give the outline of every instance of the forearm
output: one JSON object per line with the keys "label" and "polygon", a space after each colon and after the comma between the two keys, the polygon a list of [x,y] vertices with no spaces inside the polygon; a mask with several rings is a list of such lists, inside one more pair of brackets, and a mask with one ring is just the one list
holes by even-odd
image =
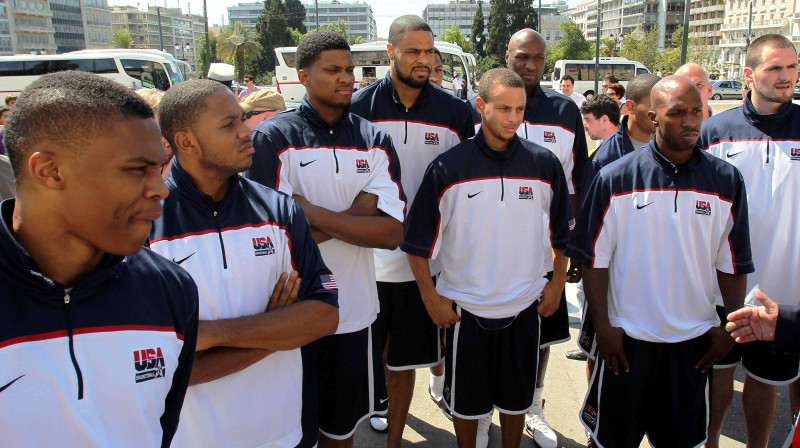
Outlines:
{"label": "forearm", "polygon": [[607,297],[608,291],[608,268],[591,268],[584,265],[583,270],[584,291],[589,307],[595,327],[599,330],[605,330],[610,328],[610,323],[608,315]]}
{"label": "forearm", "polygon": [[310,224],[331,237],[356,246],[372,248],[395,249],[403,238],[403,224],[392,217],[386,216],[352,216],[345,213],[339,213],[317,206],[313,206],[313,211],[307,213]]}
{"label": "forearm", "polygon": [[562,288],[565,286],[566,280],[566,276],[568,264],[568,259],[564,254],[564,250],[553,249],[553,266],[554,264],[553,276],[550,283],[556,284],[560,284]]}
{"label": "forearm", "polygon": [[[573,218],[577,219],[580,206],[580,195],[578,194],[571,194],[570,197],[570,203],[572,208],[573,214]],[[588,185],[583,185],[584,189],[588,187]]]}
{"label": "forearm", "polygon": [[194,358],[194,362],[189,383],[190,386],[206,383],[232,374],[244,369],[272,354],[275,350],[253,349],[246,349],[226,347],[215,347],[207,350],[196,352]]}
{"label": "forearm", "polygon": [[314,300],[306,300],[260,314],[235,318],[200,322],[198,337],[198,347],[217,347],[215,346],[267,349],[278,351],[295,349],[315,340],[334,333],[338,324],[338,309],[329,304]]}
{"label": "forearm", "polygon": [[[350,208],[349,208],[341,213],[351,216],[380,216],[381,212],[377,207],[377,196],[372,194],[361,191],[354,199]],[[321,230],[311,226],[312,237],[318,245],[333,238]]]}
{"label": "forearm", "polygon": [[438,297],[438,295],[430,273],[429,259],[409,254],[406,254],[408,259],[409,264],[421,294],[423,301],[427,301],[432,297]]}
{"label": "forearm", "polygon": [[[726,315],[743,307],[744,303],[744,299],[746,292],[746,274],[730,274],[724,273],[718,270],[717,275],[718,282],[725,309]],[[724,322],[721,324],[724,326]]]}

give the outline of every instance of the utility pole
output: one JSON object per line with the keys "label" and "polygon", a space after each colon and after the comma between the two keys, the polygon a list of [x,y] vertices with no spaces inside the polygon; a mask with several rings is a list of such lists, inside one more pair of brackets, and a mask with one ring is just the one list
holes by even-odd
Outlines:
{"label": "utility pole", "polygon": [[595,69],[595,73],[594,94],[597,95],[599,94],[599,90],[600,50],[600,46],[601,12],[601,0],[597,0],[597,10],[596,33],[596,48]]}
{"label": "utility pole", "polygon": [[209,35],[208,24],[207,5],[207,1],[203,0],[203,10],[205,31],[205,35],[204,52],[205,56],[204,58],[206,65],[203,69],[206,72],[201,74],[202,76],[206,76],[208,69],[210,66],[210,48]]}
{"label": "utility pole", "polygon": [[163,35],[162,28],[161,20],[160,7],[156,5],[157,13],[157,17],[159,33],[160,45],[160,51],[164,51]]}
{"label": "utility pole", "polygon": [[539,0],[538,4],[537,15],[537,32],[542,33],[541,26],[541,6],[542,0]]}
{"label": "utility pole", "polygon": [[319,21],[318,2],[318,1],[319,0],[315,0],[315,8],[316,26],[316,30],[318,33],[320,28]]}
{"label": "utility pole", "polygon": [[685,10],[683,28],[682,44],[681,55],[681,65],[685,64],[687,59],[688,47],[689,24],[690,18],[690,6],[691,0],[685,0]]}

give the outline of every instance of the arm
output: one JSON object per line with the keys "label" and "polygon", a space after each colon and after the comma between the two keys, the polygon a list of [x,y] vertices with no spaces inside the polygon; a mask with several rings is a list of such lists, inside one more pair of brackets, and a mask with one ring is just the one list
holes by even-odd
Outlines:
{"label": "arm", "polygon": [[[349,208],[341,213],[351,216],[380,216],[381,212],[377,207],[378,197],[375,195],[361,191],[355,198],[350,208]],[[332,239],[332,237],[321,230],[312,227],[311,230],[314,241],[318,244]]]}
{"label": "arm", "polygon": [[436,290],[431,277],[428,259],[414,255],[408,254],[407,255],[411,269],[419,288],[423,302],[433,322],[440,328],[448,328],[460,320],[460,317],[452,310],[453,300],[440,296]]}
{"label": "arm", "polygon": [[[783,310],[759,289],[755,289],[755,297],[764,306],[756,307],[744,307],[728,314],[728,322],[725,328],[738,343],[744,343],[758,340],[767,341],[771,341],[776,339],[776,329]],[[784,316],[786,323],[796,319],[790,319],[791,316]]]}
{"label": "arm", "polygon": [[618,327],[612,327],[609,320],[607,303],[608,285],[608,268],[590,268],[584,265],[583,272],[584,290],[595,327],[599,353],[607,365],[613,369],[615,376],[619,374],[620,366],[629,373],[629,366],[623,350],[622,340],[625,331]]}
{"label": "arm", "polygon": [[[704,373],[727,355],[735,345],[735,341],[727,334],[725,323],[721,323],[721,325],[710,329],[708,333],[711,338],[711,343],[709,348],[705,355],[699,360],[695,367],[700,369]],[[728,274],[718,270],[717,273],[718,282],[725,308],[728,314],[743,306],[746,287],[746,274]]]}
{"label": "arm", "polygon": [[[570,257],[569,262],[569,266],[566,275],[566,281],[570,283],[578,283],[581,279],[581,265],[579,260]],[[573,216],[577,217],[579,212],[580,204],[580,196],[577,194],[571,194],[570,197],[570,203],[572,207],[573,212]]]}
{"label": "arm", "polygon": [[559,307],[561,296],[565,286],[567,278],[567,259],[564,255],[564,250],[559,250],[553,249],[554,261],[554,266],[553,277],[544,287],[542,291],[542,299],[537,308],[538,313],[545,317],[551,316]]}
{"label": "arm", "polygon": [[246,349],[226,347],[213,347],[206,350],[196,352],[194,358],[194,366],[192,370],[189,385],[191,386],[205,383],[230,375],[246,368],[265,358],[276,351],[272,350],[256,349]]}

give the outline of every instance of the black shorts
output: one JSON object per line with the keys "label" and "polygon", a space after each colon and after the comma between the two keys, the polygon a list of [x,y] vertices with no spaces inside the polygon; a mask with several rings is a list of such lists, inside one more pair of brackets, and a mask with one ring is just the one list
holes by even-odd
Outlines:
{"label": "black shorts", "polygon": [[397,283],[377,282],[377,288],[380,305],[380,312],[372,325],[373,339],[380,348],[386,347],[388,341],[386,367],[391,370],[407,370],[438,365],[444,358],[442,331],[432,321],[426,309],[416,281]]}
{"label": "black shorts", "polygon": [[710,337],[706,334],[688,341],[676,343],[660,343],[646,342],[623,336],[623,348],[630,367],[629,374],[620,369],[619,375],[615,375],[602,359],[598,359],[580,415],[581,421],[601,448],[638,448],[646,433],[653,447],[688,448],[705,444],[709,411],[709,375],[695,368],[696,363],[705,355],[710,343]]}
{"label": "black shorts", "polygon": [[[721,361],[715,365],[716,369],[736,367],[741,362],[748,376],[762,383],[774,385],[786,385],[795,381],[800,375],[800,355],[775,352],[772,348],[772,342],[760,341],[755,341],[744,344],[739,344]],[[727,322],[727,318],[724,307],[718,306],[717,311],[722,323]]]}
{"label": "black shorts", "polygon": [[504,414],[521,414],[532,408],[538,364],[539,317],[534,303],[514,317],[506,319],[485,319],[474,315],[456,305],[455,310],[462,320],[447,329],[445,381],[443,396],[448,407],[456,417],[474,419],[491,414],[495,408]]}
{"label": "black shorts", "polygon": [[595,330],[591,313],[588,306],[588,301],[584,305],[582,312],[581,326],[578,337],[578,347],[586,354],[589,359],[595,360],[597,356],[597,349],[595,337]]}
{"label": "black shorts", "polygon": [[[561,297],[558,308],[553,315],[546,317],[542,317],[541,322],[541,330],[540,347],[544,348],[549,346],[570,341],[569,322],[569,315],[566,295],[565,290],[562,290]],[[548,272],[545,278],[551,280],[554,272]]]}
{"label": "black shorts", "polygon": [[[388,407],[386,400],[382,400],[374,392],[373,385],[378,382],[385,382],[383,370],[380,360],[380,350],[374,347],[371,338],[371,331],[369,327],[355,332],[331,335],[314,342],[308,351],[310,356],[315,356],[317,366],[315,379],[318,392],[318,413],[319,431],[333,439],[346,439],[352,436],[358,424],[370,415],[385,413]],[[313,416],[304,410],[303,419],[315,420]],[[304,442],[311,437],[304,423]]]}

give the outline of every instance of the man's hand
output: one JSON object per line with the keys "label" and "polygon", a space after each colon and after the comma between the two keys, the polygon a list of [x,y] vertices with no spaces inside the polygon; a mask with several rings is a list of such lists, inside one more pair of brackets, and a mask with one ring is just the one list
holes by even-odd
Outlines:
{"label": "man's hand", "polygon": [[758,340],[767,341],[773,341],[775,336],[779,306],[774,302],[759,289],[755,289],[755,297],[764,305],[759,307],[745,307],[727,315],[729,321],[725,327],[735,341],[739,343],[744,343]]}
{"label": "man's hand", "polygon": [[541,316],[548,317],[554,314],[559,308],[561,296],[564,286],[556,282],[549,281],[544,287],[541,293],[542,299],[537,307],[537,311]]}
{"label": "man's hand", "polygon": [[700,369],[702,373],[705,373],[726,356],[736,344],[728,335],[724,328],[722,326],[711,328],[708,332],[711,338],[711,343],[708,350],[694,367]]}
{"label": "man's hand", "polygon": [[582,277],[582,273],[581,264],[578,260],[570,258],[569,267],[567,271],[567,283],[578,283]]}
{"label": "man's hand", "polygon": [[453,310],[452,304],[453,306],[454,301],[446,297],[437,294],[424,301],[425,306],[434,324],[439,328],[448,328],[458,322],[460,318]]}
{"label": "man's hand", "polygon": [[288,276],[288,282],[287,279],[287,273],[282,273],[272,292],[268,306],[266,311],[270,311],[297,301],[299,295],[301,280],[297,271],[292,271]]}
{"label": "man's hand", "polygon": [[618,375],[621,366],[627,373],[630,369],[623,348],[623,337],[625,333],[623,329],[618,327],[609,327],[605,331],[596,330],[596,338],[599,354],[605,362],[608,367],[612,368],[615,375]]}

